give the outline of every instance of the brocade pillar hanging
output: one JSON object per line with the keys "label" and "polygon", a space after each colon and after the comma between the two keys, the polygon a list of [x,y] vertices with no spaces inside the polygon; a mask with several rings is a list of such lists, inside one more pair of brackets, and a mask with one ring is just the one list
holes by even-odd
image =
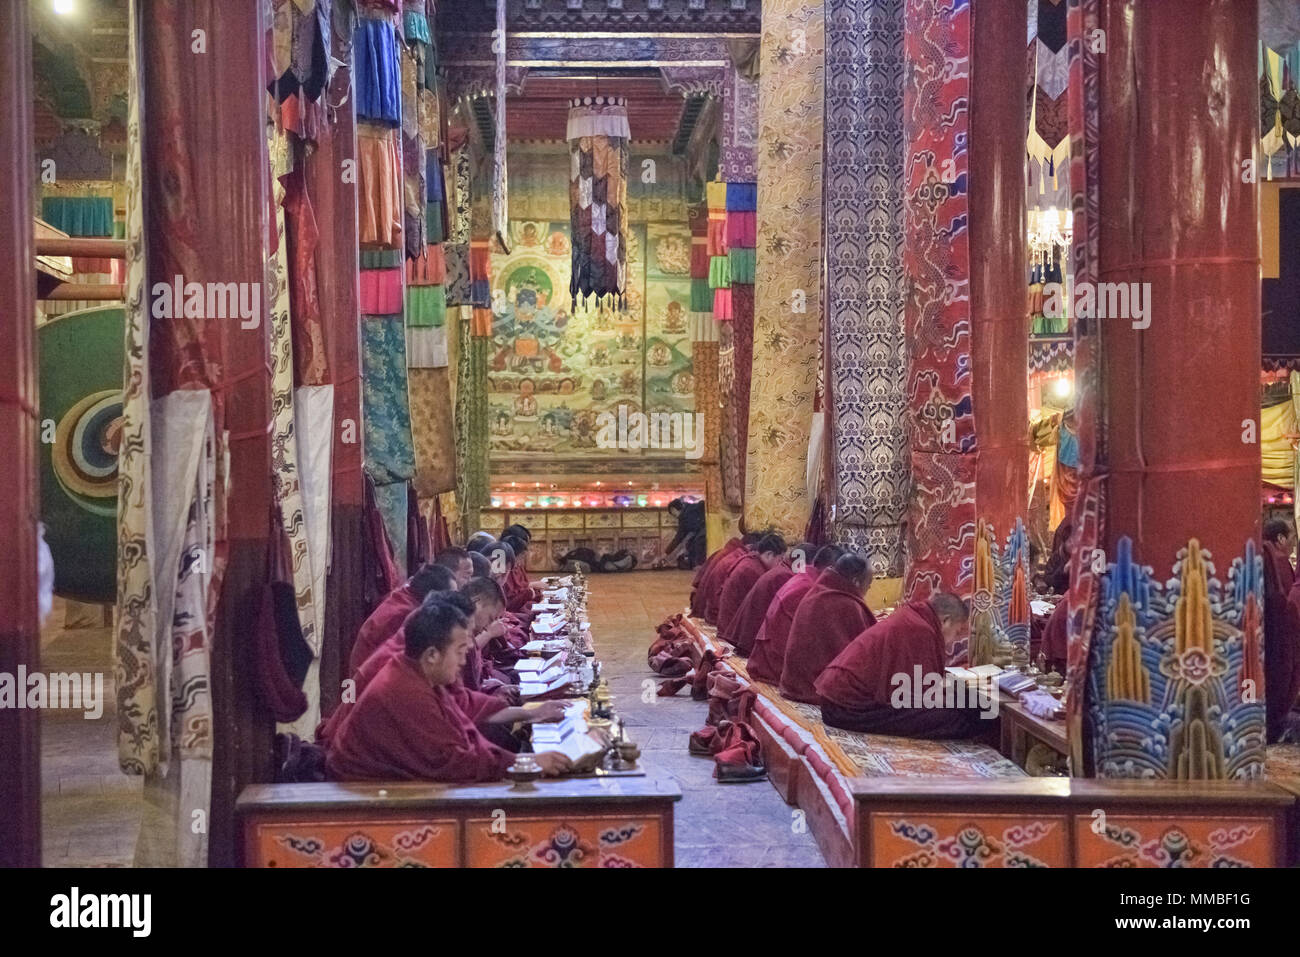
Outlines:
{"label": "brocade pillar hanging", "polygon": [[495,51],[495,94],[496,104],[493,181],[493,226],[496,239],[504,252],[509,252],[507,172],[506,89],[506,0],[496,0],[496,26],[493,46]]}
{"label": "brocade pillar hanging", "polygon": [[571,295],[576,310],[578,297],[613,297],[621,309],[626,307],[628,225],[626,217],[630,135],[625,98],[595,96],[572,100],[566,129],[571,158],[570,189],[572,251]]}

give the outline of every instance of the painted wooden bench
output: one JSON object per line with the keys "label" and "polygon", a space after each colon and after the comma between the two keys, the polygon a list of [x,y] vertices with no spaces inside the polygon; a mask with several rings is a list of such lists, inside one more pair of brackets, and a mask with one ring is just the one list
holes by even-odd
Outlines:
{"label": "painted wooden bench", "polygon": [[235,807],[242,826],[242,864],[252,867],[673,867],[673,807],[682,794],[671,778],[629,777],[546,779],[523,791],[508,783],[453,785],[408,782],[385,784],[331,783],[257,785],[244,789]]}

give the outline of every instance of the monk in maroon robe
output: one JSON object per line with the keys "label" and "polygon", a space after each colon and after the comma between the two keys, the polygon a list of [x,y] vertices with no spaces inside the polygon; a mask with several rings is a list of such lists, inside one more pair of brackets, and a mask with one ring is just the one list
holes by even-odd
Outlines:
{"label": "monk in maroon robe", "polygon": [[445,567],[452,572],[455,578],[455,587],[458,589],[464,586],[474,575],[474,565],[470,556],[470,552],[463,548],[457,547],[448,547],[439,552],[435,558],[433,563]]}
{"label": "monk in maroon robe", "polygon": [[[436,601],[421,606],[405,623],[405,654],[388,661],[366,688],[342,722],[328,747],[326,769],[333,780],[422,780],[458,783],[501,780],[515,755],[491,743],[479,728],[482,723],[505,724],[521,721],[560,720],[564,705],[552,701],[535,710],[508,707],[498,698],[469,691],[457,683],[471,641],[465,616],[452,604]],[[546,775],[558,775],[571,767],[568,758],[557,752],[541,752],[534,757]]]}
{"label": "monk in maroon robe", "polygon": [[876,621],[863,597],[872,580],[868,564],[861,556],[850,553],[841,556],[832,567],[826,569],[800,604],[791,626],[780,681],[780,692],[785,698],[815,704],[818,700],[814,686],[823,669],[860,633]]}
{"label": "monk in maroon robe", "polygon": [[354,672],[389,638],[396,634],[409,614],[417,608],[431,591],[446,591],[455,587],[454,574],[446,567],[436,564],[423,565],[407,582],[390,593],[371,614],[360,628],[349,658],[349,670]]}
{"label": "monk in maroon robe", "polygon": [[717,551],[710,555],[697,571],[693,579],[690,600],[690,612],[693,617],[703,617],[705,589],[720,560],[742,546],[742,539],[738,536],[730,539]]}
{"label": "monk in maroon robe", "polygon": [[1292,611],[1289,600],[1297,578],[1289,560],[1296,543],[1295,532],[1285,520],[1275,519],[1265,522],[1263,540],[1265,668],[1266,739],[1271,743],[1278,741],[1286,729],[1290,713],[1300,692],[1300,621]]}
{"label": "monk in maroon robe", "polygon": [[1048,671],[1054,670],[1063,675],[1065,675],[1068,657],[1068,635],[1067,631],[1068,603],[1067,597],[1062,597],[1047,620],[1043,630],[1041,652],[1046,660]]}
{"label": "monk in maroon robe", "polygon": [[500,694],[512,699],[517,693],[517,678],[514,672],[502,666],[492,652],[493,645],[506,638],[510,629],[503,617],[505,610],[505,600],[499,585],[489,578],[472,578],[458,594],[473,603],[474,610],[470,628],[472,639],[472,646],[462,673],[462,682],[468,690]]}
{"label": "monk in maroon robe", "polygon": [[749,554],[761,536],[746,535],[742,540],[743,547],[733,551],[719,560],[716,567],[705,586],[703,616],[706,623],[716,625],[719,612],[721,594],[727,580],[734,569]]}
{"label": "monk in maroon robe", "polygon": [[800,573],[810,564],[817,547],[806,542],[791,550],[790,556],[766,571],[749,591],[735,615],[726,639],[731,643],[736,653],[747,658],[753,650],[755,639],[763,624],[767,612],[781,589],[796,573],[793,565],[798,563]]}
{"label": "monk in maroon robe", "polygon": [[787,547],[780,535],[772,534],[766,536],[736,564],[724,584],[720,593],[717,623],[717,636],[723,641],[730,643],[732,626],[743,602],[751,590],[765,573],[781,563]]}
{"label": "monk in maroon robe", "polygon": [[824,724],[853,731],[931,739],[972,738],[990,739],[998,730],[998,722],[980,717],[991,712],[977,707],[947,707],[924,701],[915,683],[941,687],[950,653],[967,631],[969,612],[964,602],[956,595],[937,593],[928,600],[906,603],[880,622],[862,632],[826,668],[816,683]]}
{"label": "monk in maroon robe", "polygon": [[780,589],[771,603],[755,636],[752,650],[747,663],[747,671],[753,679],[775,685],[779,685],[790,629],[799,605],[816,583],[821,574],[844,554],[844,550],[837,545],[825,545],[817,552],[812,563],[793,575]]}

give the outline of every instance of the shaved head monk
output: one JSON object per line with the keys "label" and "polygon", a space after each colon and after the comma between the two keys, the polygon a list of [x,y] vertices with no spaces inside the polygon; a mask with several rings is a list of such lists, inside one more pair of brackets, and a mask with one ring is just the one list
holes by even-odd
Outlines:
{"label": "shaved head monk", "polygon": [[458,547],[449,547],[440,552],[434,560],[435,564],[448,568],[454,575],[457,589],[462,588],[473,576],[473,564],[468,550]]}
{"label": "shaved head monk", "polygon": [[716,625],[718,617],[722,590],[732,571],[753,549],[766,533],[747,533],[742,538],[742,548],[736,549],[729,554],[720,558],[704,587],[704,599],[703,618],[709,624]]}
{"label": "shaved head monk", "polygon": [[824,545],[817,551],[812,562],[799,571],[792,568],[795,573],[779,590],[769,606],[756,635],[747,665],[748,672],[753,679],[779,686],[791,626],[799,605],[823,572],[844,554],[844,549],[837,545]]}
{"label": "shaved head monk", "polygon": [[800,603],[791,626],[780,681],[780,692],[785,698],[815,704],[818,698],[814,685],[824,668],[866,628],[875,623],[875,618],[865,603],[864,595],[872,580],[867,560],[857,554],[849,553],[842,556],[821,574],[816,583]]}
{"label": "shaved head monk", "polygon": [[979,709],[972,707],[943,707],[941,701],[925,700],[913,688],[918,676],[933,683],[942,681],[949,654],[968,630],[969,608],[958,596],[939,592],[928,600],[907,603],[879,623],[865,630],[828,666],[816,683],[824,724],[848,730],[931,739],[987,737],[997,728],[997,722],[981,720]]}
{"label": "shaved head monk", "polygon": [[811,564],[818,548],[810,543],[802,543],[791,550],[788,556],[767,570],[749,591],[735,615],[726,638],[733,646],[737,654],[748,657],[753,649],[756,637],[762,626],[767,612],[780,590],[796,573],[795,566],[800,574]]}
{"label": "shaved head monk", "polygon": [[710,555],[700,567],[693,578],[690,602],[690,614],[695,617],[702,617],[704,610],[705,585],[716,568],[719,561],[724,557],[743,547],[741,536],[735,536],[727,541],[719,550]]}
{"label": "shaved head monk", "polygon": [[473,603],[474,613],[470,620],[470,631],[473,641],[462,676],[462,683],[470,690],[492,693],[504,688],[508,693],[515,683],[513,675],[496,666],[491,647],[494,642],[504,642],[509,629],[503,618],[505,611],[505,599],[500,586],[490,578],[472,578],[458,593]]}
{"label": "shaved head monk", "polygon": [[751,590],[765,573],[781,563],[787,547],[784,540],[778,533],[764,536],[734,567],[723,585],[720,595],[717,623],[717,635],[722,640],[733,644],[730,631],[743,602]]}
{"label": "shaved head monk", "polygon": [[435,591],[446,591],[455,587],[455,574],[443,565],[426,563],[407,582],[392,591],[380,604],[361,626],[349,657],[349,671],[354,672],[388,639],[397,633],[406,617],[417,608],[428,594]]}
{"label": "shaved head monk", "polygon": [[[327,771],[331,780],[421,780],[458,783],[501,780],[515,755],[491,743],[477,726],[484,723],[507,724],[520,721],[557,720],[563,716],[563,704],[549,701],[535,710],[507,707],[500,698],[466,690],[457,683],[471,643],[466,616],[454,605],[436,600],[420,607],[405,623],[405,653],[389,661],[367,687],[335,733],[327,755]],[[543,752],[534,756],[545,774],[553,776],[567,771],[571,762],[558,752]]]}

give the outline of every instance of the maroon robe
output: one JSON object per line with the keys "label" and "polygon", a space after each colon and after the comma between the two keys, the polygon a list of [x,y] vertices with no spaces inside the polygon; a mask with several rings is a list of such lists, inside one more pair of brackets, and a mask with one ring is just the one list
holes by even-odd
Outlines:
{"label": "maroon robe", "polygon": [[1068,601],[1066,597],[1062,597],[1047,620],[1043,630],[1041,652],[1045,657],[1049,670],[1057,670],[1061,675],[1065,674],[1068,657],[1068,635],[1067,631]]}
{"label": "maroon robe", "polygon": [[501,584],[505,595],[507,611],[531,618],[531,606],[539,597],[537,592],[530,584],[526,569],[517,561],[510,567]]}
{"label": "maroon robe", "polygon": [[987,737],[997,732],[998,722],[982,719],[976,708],[915,708],[912,696],[904,693],[907,707],[894,707],[895,675],[904,675],[914,684],[918,676],[942,675],[948,659],[938,618],[928,602],[920,601],[903,605],[885,619],[863,631],[826,667],[814,686],[821,702],[823,721],[828,725],[855,731],[933,739]]}
{"label": "maroon robe", "polygon": [[1286,727],[1288,716],[1300,691],[1300,652],[1297,647],[1300,642],[1300,595],[1296,595],[1296,609],[1292,611],[1291,598],[1296,581],[1288,556],[1267,540],[1263,545],[1264,576],[1265,695],[1267,740],[1275,743]]}
{"label": "maroon robe", "polygon": [[708,592],[709,583],[713,574],[722,558],[733,553],[737,548],[742,546],[742,540],[737,537],[729,540],[716,552],[709,556],[696,573],[692,582],[692,589],[690,601],[690,609],[692,617],[703,617],[704,609],[704,597]]}
{"label": "maroon robe", "polygon": [[515,755],[489,742],[475,725],[505,707],[503,700],[456,687],[433,687],[421,672],[417,663],[404,654],[389,661],[372,680],[338,728],[327,753],[326,769],[331,780],[420,780],[459,783],[501,780]]}
{"label": "maroon robe", "polygon": [[823,570],[810,565],[803,572],[796,574],[781,587],[768,609],[754,641],[753,647],[747,663],[747,671],[753,679],[775,685],[779,684],[790,630],[796,612],[803,599],[816,583]]}
{"label": "maroon robe", "polygon": [[780,681],[780,693],[788,699],[816,704],[819,700],[814,686],[817,679],[828,664],[864,630],[876,621],[855,585],[828,566],[800,604],[791,626]]}
{"label": "maroon robe", "polygon": [[783,561],[765,572],[745,597],[732,622],[728,639],[738,654],[748,656],[753,650],[756,637],[763,624],[767,612],[781,589],[795,574],[789,564]]}
{"label": "maroon robe", "polygon": [[751,590],[767,570],[761,558],[757,553],[747,552],[731,571],[720,593],[717,627],[717,637],[723,641],[734,644],[731,637],[734,622],[741,606]]}
{"label": "maroon robe", "polygon": [[707,585],[707,590],[704,597],[704,619],[707,623],[716,625],[718,617],[722,591],[733,570],[748,556],[752,554],[749,549],[742,547],[721,558]]}
{"label": "maroon robe", "polygon": [[400,629],[408,615],[420,606],[420,601],[411,590],[408,584],[403,584],[388,595],[362,625],[353,646],[349,661],[349,670],[354,673],[383,643]]}

